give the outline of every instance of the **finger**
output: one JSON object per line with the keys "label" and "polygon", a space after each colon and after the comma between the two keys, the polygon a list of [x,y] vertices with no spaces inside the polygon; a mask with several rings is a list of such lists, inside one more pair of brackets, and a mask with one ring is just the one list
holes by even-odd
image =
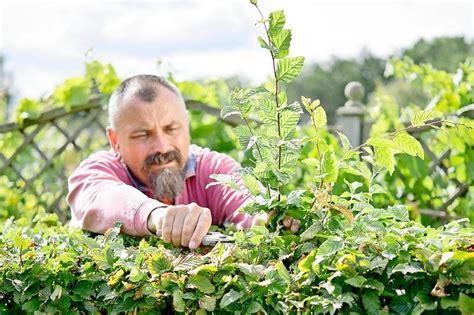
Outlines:
{"label": "finger", "polygon": [[184,247],[188,247],[189,243],[194,232],[200,216],[202,208],[194,204],[195,205],[189,205],[190,209],[184,221],[181,237],[181,245]]}
{"label": "finger", "polygon": [[170,243],[172,239],[172,230],[174,222],[174,218],[178,207],[173,206],[169,206],[171,207],[168,207],[162,221],[162,228],[161,226],[162,234],[162,238],[165,242]]}
{"label": "finger", "polygon": [[202,208],[202,210],[192,237],[189,243],[189,248],[192,249],[197,248],[201,243],[203,238],[207,233],[209,229],[212,222],[212,218],[211,215],[210,210],[206,208]]}
{"label": "finger", "polygon": [[171,234],[172,238],[172,242],[175,247],[179,247],[181,244],[181,239],[182,231],[185,219],[189,211],[188,207],[186,206],[182,206],[177,209],[175,216],[172,230]]}
{"label": "finger", "polygon": [[291,217],[285,217],[283,220],[283,224],[286,228],[290,228],[292,224],[292,220],[293,221]]}
{"label": "finger", "polygon": [[291,231],[293,232],[297,232],[299,229],[301,224],[299,220],[293,220],[293,222],[291,226]]}

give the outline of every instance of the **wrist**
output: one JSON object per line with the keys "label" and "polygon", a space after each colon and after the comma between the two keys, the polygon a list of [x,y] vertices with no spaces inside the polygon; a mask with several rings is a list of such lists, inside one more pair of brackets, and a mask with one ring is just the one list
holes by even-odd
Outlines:
{"label": "wrist", "polygon": [[152,210],[149,215],[147,221],[147,227],[151,234],[155,235],[157,231],[157,224],[159,220],[160,213],[159,212],[164,210],[165,206],[160,206],[162,207],[158,207]]}

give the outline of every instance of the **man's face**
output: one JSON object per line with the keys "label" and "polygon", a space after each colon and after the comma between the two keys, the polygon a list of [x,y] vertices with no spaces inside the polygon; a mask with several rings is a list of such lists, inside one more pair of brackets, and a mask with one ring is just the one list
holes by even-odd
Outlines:
{"label": "man's face", "polygon": [[166,88],[160,87],[157,96],[151,103],[147,103],[134,96],[124,99],[123,107],[120,112],[116,124],[116,131],[108,127],[107,134],[110,142],[115,151],[119,153],[133,175],[154,190],[156,194],[167,195],[163,197],[174,198],[176,194],[168,189],[174,190],[178,188],[172,188],[182,185],[182,179],[181,175],[187,160],[190,141],[188,116],[184,104],[174,93]]}

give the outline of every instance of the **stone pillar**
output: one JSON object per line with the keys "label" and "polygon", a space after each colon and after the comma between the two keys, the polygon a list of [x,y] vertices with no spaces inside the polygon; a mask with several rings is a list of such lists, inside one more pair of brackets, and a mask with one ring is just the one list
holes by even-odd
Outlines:
{"label": "stone pillar", "polygon": [[363,143],[364,137],[364,111],[362,108],[362,100],[365,94],[365,90],[361,83],[356,81],[352,81],[347,84],[344,91],[345,95],[348,99],[343,106],[336,111],[337,120],[337,124],[340,129],[348,138],[352,147],[356,147]]}

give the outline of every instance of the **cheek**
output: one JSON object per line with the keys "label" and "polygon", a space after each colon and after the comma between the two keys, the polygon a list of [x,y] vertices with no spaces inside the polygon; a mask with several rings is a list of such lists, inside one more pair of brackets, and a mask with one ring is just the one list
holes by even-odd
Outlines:
{"label": "cheek", "polygon": [[136,171],[140,168],[141,168],[145,159],[147,155],[145,150],[139,146],[135,146],[129,145],[124,148],[126,149],[121,150],[123,159],[127,165],[128,166]]}

